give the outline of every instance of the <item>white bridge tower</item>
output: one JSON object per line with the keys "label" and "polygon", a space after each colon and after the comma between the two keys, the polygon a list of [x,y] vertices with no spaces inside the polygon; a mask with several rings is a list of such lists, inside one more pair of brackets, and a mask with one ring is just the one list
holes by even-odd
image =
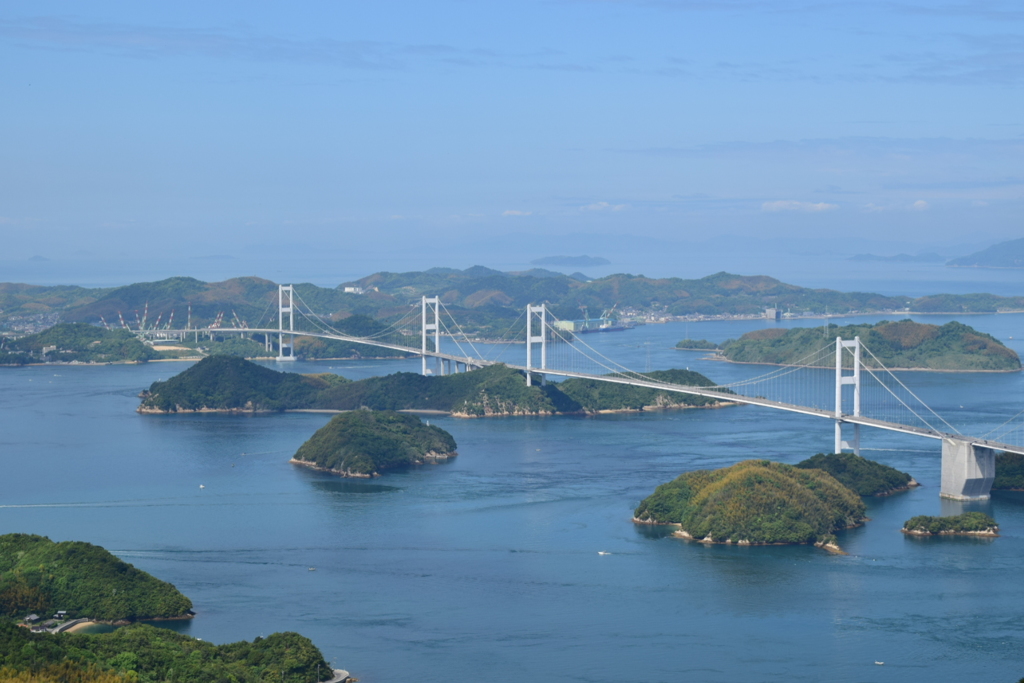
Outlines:
{"label": "white bridge tower", "polygon": [[[297,360],[294,354],[294,291],[292,285],[279,285],[279,311],[278,344],[279,350],[277,361],[293,361]],[[288,320],[287,331],[284,322],[286,315]],[[284,339],[286,332],[289,336],[286,344]]]}
{"label": "white bridge tower", "polygon": [[[527,370],[526,379],[527,386],[532,386],[533,350],[533,343],[540,343],[541,351],[540,370],[547,370],[547,320],[546,303],[538,306],[527,305],[526,350],[526,366]],[[534,334],[534,321],[539,322],[540,334]],[[542,383],[545,383],[545,378],[542,372]]]}
{"label": "white bridge tower", "polygon": [[[835,375],[836,379],[835,390],[835,434],[834,453],[840,453],[844,448],[851,449],[856,455],[860,455],[860,424],[853,424],[853,444],[843,440],[843,387],[847,385],[853,385],[853,398],[852,415],[858,418],[861,414],[861,346],[859,336],[850,341],[846,341],[839,337],[836,338],[835,363]],[[845,348],[853,348],[853,364],[852,375],[845,375],[843,369],[843,352]]]}
{"label": "white bridge tower", "polygon": [[[428,340],[429,333],[433,332],[433,353],[440,353],[440,323],[439,310],[440,302],[439,297],[429,297],[423,296],[421,302],[421,343],[422,365],[422,374],[427,375],[429,371],[427,366]],[[437,358],[436,368],[439,370],[438,374],[444,374],[442,360]],[[433,322],[428,323],[428,311],[433,313]]]}

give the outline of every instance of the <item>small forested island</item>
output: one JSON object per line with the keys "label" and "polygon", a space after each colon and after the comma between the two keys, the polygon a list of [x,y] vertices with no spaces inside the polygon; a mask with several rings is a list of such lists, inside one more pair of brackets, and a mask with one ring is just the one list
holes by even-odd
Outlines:
{"label": "small forested island", "polygon": [[920,536],[949,535],[998,536],[998,525],[992,517],[980,512],[967,512],[956,516],[939,517],[933,516],[916,516],[907,521],[902,528],[903,533]]}
{"label": "small forested island", "polygon": [[674,348],[681,350],[716,350],[720,348],[719,344],[703,339],[697,340],[688,338],[677,342],[676,347]]}
{"label": "small forested island", "polygon": [[205,358],[181,373],[163,382],[154,382],[148,390],[142,393],[143,400],[137,411],[143,413],[205,412],[269,412],[287,409],[317,408],[317,399],[325,389],[349,382],[344,378],[330,373],[307,375],[275,371],[237,356],[217,355]]}
{"label": "small forested island", "polygon": [[[375,410],[424,410],[448,412],[460,417],[573,414],[669,408],[714,407],[724,402],[687,394],[577,378],[540,386],[526,386],[524,374],[501,364],[447,376],[425,376],[407,372],[353,381],[329,374],[313,375],[279,372],[234,356],[209,357],[164,382],[155,382],[143,394],[139,412],[158,414],[181,412],[247,412],[311,409],[344,411],[368,408]],[[713,386],[713,382],[699,373],[678,369],[645,373],[653,380],[693,386]]]}
{"label": "small forested island", "polygon": [[884,496],[903,491],[919,485],[910,475],[880,463],[866,459],[853,453],[823,454],[819,453],[797,464],[796,467],[804,469],[817,469],[827,472],[842,484],[861,496]]}
{"label": "small forested island", "polygon": [[128,622],[144,619],[188,618],[191,614],[192,602],[174,587],[120,560],[101,547],[82,542],[69,541],[56,543],[43,536],[14,533],[0,536],[0,616],[23,616],[29,612],[50,613],[61,610],[74,616],[109,622]]}
{"label": "small forested island", "polygon": [[[890,369],[960,371],[966,372],[989,371],[1017,371],[1022,368],[1018,354],[991,336],[955,321],[940,326],[903,320],[898,322],[884,321],[877,323],[829,327],[824,337],[822,328],[771,328],[750,332],[722,346],[722,354],[725,359],[735,362],[785,365],[807,363],[806,358],[835,338],[852,339],[857,335],[883,365]],[[878,362],[869,354],[862,354],[862,361],[867,368],[878,368]],[[852,367],[852,357],[843,362]]]}
{"label": "small forested island", "polygon": [[991,490],[1024,491],[1024,455],[1004,452],[995,455],[995,475]]}
{"label": "small forested island", "polygon": [[383,471],[420,464],[444,461],[456,455],[456,442],[450,433],[438,427],[425,424],[417,417],[390,411],[355,410],[335,416],[300,447],[292,459],[292,463],[347,477],[376,477]]}
{"label": "small forested island", "polygon": [[161,358],[161,354],[135,337],[130,331],[122,329],[109,330],[85,323],[62,323],[38,333],[11,340],[5,338],[0,345],[0,365],[24,365],[32,363],[63,362],[96,363],[129,362],[141,362]]}
{"label": "small forested island", "polygon": [[765,460],[748,460],[726,468],[688,472],[671,482],[658,486],[653,494],[641,502],[634,514],[634,522],[679,525],[676,536],[706,543],[733,543],[741,545],[814,544],[834,552],[841,552],[834,532],[860,525],[866,520],[864,503],[859,496],[822,470],[801,468]]}

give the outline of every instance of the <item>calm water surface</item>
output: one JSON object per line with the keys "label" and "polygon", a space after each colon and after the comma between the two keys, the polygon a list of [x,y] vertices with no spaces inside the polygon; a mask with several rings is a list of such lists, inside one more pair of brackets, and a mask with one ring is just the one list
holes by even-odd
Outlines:
{"label": "calm water surface", "polygon": [[[461,419],[429,418],[455,435],[461,455],[452,462],[385,476],[370,482],[337,479],[288,465],[289,456],[330,416],[310,413],[263,416],[139,416],[138,391],[187,367],[179,362],[136,366],[27,368],[0,371],[0,532],[29,532],[96,543],[178,587],[193,599],[198,616],[181,628],[192,635],[221,643],[291,629],[310,636],[326,655],[367,683],[409,681],[1016,681],[1024,673],[1024,497],[1004,494],[972,507],[995,515],[1004,533],[999,539],[906,539],[898,530],[910,515],[958,512],[961,506],[940,502],[938,442],[886,433],[865,434],[866,454],[913,474],[924,486],[906,494],[868,501],[870,524],[840,535],[846,558],[805,547],[757,548],[703,547],[630,523],[632,509],[657,485],[691,469],[721,467],[753,456],[792,462],[831,448],[831,423],[749,407],[593,417]],[[684,336],[720,341],[764,325],[760,321],[648,326],[587,341],[638,369],[690,366],[722,382],[763,372],[763,368],[716,363],[670,347]],[[1019,374],[903,374],[904,380],[959,427],[986,430],[1024,407],[1024,378]],[[298,363],[280,370],[337,372],[351,378],[418,368],[418,361]],[[1024,316],[1006,315],[965,319],[1023,352]]]}

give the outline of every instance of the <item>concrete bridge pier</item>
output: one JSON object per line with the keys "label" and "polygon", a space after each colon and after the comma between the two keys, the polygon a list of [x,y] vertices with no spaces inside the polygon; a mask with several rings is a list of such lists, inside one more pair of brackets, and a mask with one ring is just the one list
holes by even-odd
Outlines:
{"label": "concrete bridge pier", "polygon": [[942,439],[941,487],[940,497],[962,501],[981,500],[988,500],[995,473],[994,453],[993,449],[976,445],[969,439],[946,437]]}

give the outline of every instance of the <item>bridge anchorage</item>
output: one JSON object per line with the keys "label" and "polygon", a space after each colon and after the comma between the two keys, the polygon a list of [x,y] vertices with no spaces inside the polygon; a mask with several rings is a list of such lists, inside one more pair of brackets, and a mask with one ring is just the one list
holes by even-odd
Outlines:
{"label": "bridge anchorage", "polygon": [[[824,340],[821,348],[789,365],[778,366],[761,375],[718,386],[690,386],[662,380],[632,370],[605,356],[572,331],[574,325],[558,320],[544,304],[527,306],[504,334],[486,344],[476,342],[467,335],[439,297],[424,297],[395,323],[371,335],[359,336],[337,330],[330,320],[313,312],[292,285],[279,285],[277,326],[261,327],[262,319],[252,328],[236,320],[233,327],[221,327],[221,315],[215,324],[203,329],[140,329],[139,334],[167,338],[174,336],[233,333],[263,335],[269,351],[271,337],[277,336],[279,362],[296,361],[295,336],[341,341],[394,350],[421,357],[422,374],[445,375],[502,363],[525,374],[527,384],[544,383],[548,377],[574,377],[700,396],[827,419],[834,422],[834,451],[862,451],[861,426],[941,440],[941,497],[964,501],[988,499],[994,475],[994,456],[997,450],[1024,454],[1024,410],[980,438],[962,434],[926,404],[881,362],[859,338]],[[525,340],[525,357],[511,351]],[[1004,442],[1010,433],[1021,443]],[[454,347],[450,352],[442,348],[442,341]],[[852,430],[849,441],[844,439],[844,430]]]}

